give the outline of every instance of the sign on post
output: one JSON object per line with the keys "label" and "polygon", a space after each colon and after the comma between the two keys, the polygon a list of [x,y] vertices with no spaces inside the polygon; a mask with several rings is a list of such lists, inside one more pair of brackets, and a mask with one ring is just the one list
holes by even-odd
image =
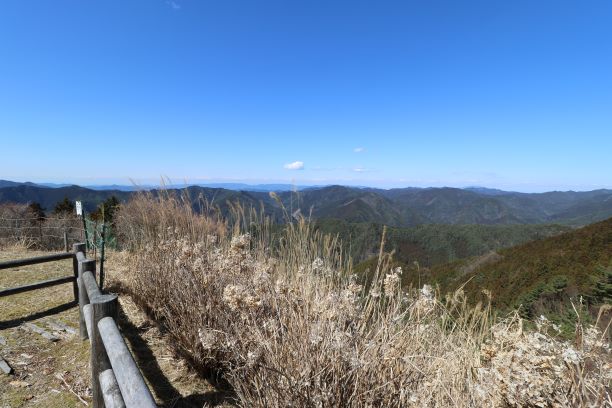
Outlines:
{"label": "sign on post", "polygon": [[82,214],[82,205],[81,201],[77,201],[75,202],[76,214],[81,216]]}

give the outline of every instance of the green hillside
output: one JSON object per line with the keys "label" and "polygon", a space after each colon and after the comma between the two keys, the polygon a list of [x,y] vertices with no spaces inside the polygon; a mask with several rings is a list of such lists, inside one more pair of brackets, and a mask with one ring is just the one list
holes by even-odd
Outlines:
{"label": "green hillside", "polygon": [[612,217],[610,219],[552,237],[531,242],[497,251],[486,259],[473,258],[433,267],[427,277],[431,281],[439,284],[442,291],[450,291],[464,284],[464,288],[469,298],[475,301],[483,298],[482,290],[486,289],[492,292],[494,306],[501,311],[521,306],[521,313],[527,317],[547,315],[561,324],[565,324],[567,329],[571,328],[573,312],[570,303],[570,298],[578,299],[581,295],[586,307],[593,307],[603,303],[610,303],[612,299]]}
{"label": "green hillside", "polygon": [[[400,264],[412,265],[415,260],[423,267],[428,267],[457,260],[463,258],[485,254],[493,250],[559,234],[570,230],[569,227],[557,225],[422,225],[411,228],[402,228],[388,227],[386,233],[385,252],[393,251],[395,260]],[[332,219],[316,220],[316,227],[324,233],[339,236],[345,248],[351,255],[355,263],[359,263],[378,254],[382,235],[383,225],[371,223],[353,223]]]}

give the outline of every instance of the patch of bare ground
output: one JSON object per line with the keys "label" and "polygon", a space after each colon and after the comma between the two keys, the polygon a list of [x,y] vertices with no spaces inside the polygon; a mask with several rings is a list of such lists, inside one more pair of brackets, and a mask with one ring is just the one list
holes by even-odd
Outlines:
{"label": "patch of bare ground", "polygon": [[460,277],[468,274],[480,267],[497,261],[504,258],[495,251],[491,251],[483,255],[476,257],[468,263],[460,268]]}
{"label": "patch of bare ground", "polygon": [[[0,356],[13,370],[10,375],[0,371],[0,408],[17,407],[71,407],[91,405],[89,362],[89,342],[80,340],[78,333],[78,309],[74,301],[73,287],[70,283],[57,286],[0,298]],[[111,291],[119,292],[120,308],[119,325],[129,347],[160,407],[174,407],[230,406],[228,395],[218,390],[189,367],[187,363],[173,353],[167,338],[160,330],[136,305],[128,294],[122,293],[115,277],[120,271],[120,255],[110,252],[107,270]],[[72,260],[55,262],[9,269],[0,271],[0,289],[7,288],[72,274]],[[0,261],[32,257],[49,253],[14,247],[0,249]],[[40,328],[58,340],[52,341],[36,331]]]}

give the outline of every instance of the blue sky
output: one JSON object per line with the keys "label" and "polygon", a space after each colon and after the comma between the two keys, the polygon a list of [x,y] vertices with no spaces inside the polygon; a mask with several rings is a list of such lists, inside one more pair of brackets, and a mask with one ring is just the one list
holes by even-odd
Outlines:
{"label": "blue sky", "polygon": [[220,1],[43,1],[11,0],[0,3],[0,179],[85,183],[150,182],[166,176],[175,181],[206,181],[287,182],[319,184],[335,183],[380,186],[457,186],[480,185],[525,191],[612,187],[612,11],[611,1],[453,1]]}

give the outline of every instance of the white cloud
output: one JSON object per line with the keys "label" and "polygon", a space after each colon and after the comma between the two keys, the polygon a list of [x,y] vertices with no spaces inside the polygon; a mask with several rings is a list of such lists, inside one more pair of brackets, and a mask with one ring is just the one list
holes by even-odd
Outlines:
{"label": "white cloud", "polygon": [[370,171],[366,168],[361,167],[357,167],[352,169],[354,172],[358,172],[360,173]]}
{"label": "white cloud", "polygon": [[301,161],[294,161],[296,162],[289,163],[284,165],[284,168],[288,170],[303,170],[304,168],[304,163]]}
{"label": "white cloud", "polygon": [[167,4],[175,10],[179,10],[181,7],[178,3],[172,0],[168,0],[170,1],[166,1],[166,5]]}
{"label": "white cloud", "polygon": [[353,149],[354,153],[360,153],[365,152],[365,148],[361,147],[357,147]]}

